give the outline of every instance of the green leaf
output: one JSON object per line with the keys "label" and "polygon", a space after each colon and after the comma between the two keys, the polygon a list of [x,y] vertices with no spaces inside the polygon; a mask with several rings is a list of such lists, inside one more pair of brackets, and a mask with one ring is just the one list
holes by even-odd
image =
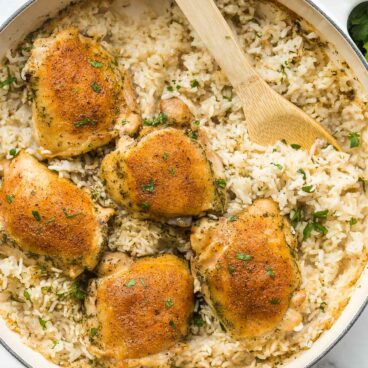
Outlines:
{"label": "green leaf", "polygon": [[312,223],[308,223],[305,227],[303,231],[303,239],[304,241],[308,239],[311,235],[311,234],[314,229],[314,224]]}
{"label": "green leaf", "polygon": [[280,304],[280,300],[277,298],[273,298],[269,300],[269,303],[273,305],[276,305]]}
{"label": "green leaf", "polygon": [[16,157],[19,153],[19,151],[15,148],[13,148],[9,150],[9,154],[14,157]]}
{"label": "green leaf", "polygon": [[13,76],[9,75],[5,80],[1,81],[0,82],[0,88],[4,88],[5,86],[9,86],[16,81],[16,78]]}
{"label": "green leaf", "polygon": [[31,297],[29,292],[27,291],[29,290],[24,290],[24,291],[23,295],[26,300],[31,301]]}
{"label": "green leaf", "polygon": [[151,119],[144,119],[143,125],[146,126],[151,126],[153,127],[161,125],[166,123],[168,118],[166,114],[161,112],[158,116]]}
{"label": "green leaf", "polygon": [[89,59],[88,61],[91,66],[95,68],[99,68],[98,69],[103,67],[103,63],[100,62],[95,60]]}
{"label": "green leaf", "polygon": [[193,324],[197,326],[197,327],[201,327],[205,325],[205,322],[198,313],[194,313],[192,318]]}
{"label": "green leaf", "polygon": [[87,294],[82,288],[79,282],[74,282],[69,290],[69,293],[74,299],[82,301],[86,299]]}
{"label": "green leaf", "polygon": [[198,81],[194,79],[194,81],[193,79],[190,83],[191,88],[195,88],[199,86],[199,82]]}
{"label": "green leaf", "polygon": [[91,83],[91,88],[92,88],[94,92],[99,93],[102,91],[102,87],[94,81],[95,82]]}
{"label": "green leaf", "polygon": [[235,268],[231,265],[229,264],[227,268],[228,272],[232,275],[234,274],[235,270]]}
{"label": "green leaf", "polygon": [[357,224],[358,220],[356,218],[352,217],[349,222],[350,226],[351,227],[356,224]]}
{"label": "green leaf", "polygon": [[173,302],[172,298],[170,298],[166,300],[165,303],[166,308],[170,309],[171,308],[174,306],[174,300]]}
{"label": "green leaf", "polygon": [[290,219],[292,222],[294,226],[299,222],[301,221],[303,213],[302,208],[295,208],[290,215]]}
{"label": "green leaf", "polygon": [[80,128],[86,125],[96,126],[97,124],[97,122],[92,120],[93,119],[87,118],[85,118],[81,120],[74,123],[74,125],[76,128]]}
{"label": "green leaf", "polygon": [[301,174],[302,174],[304,180],[306,180],[306,174],[304,170],[302,169],[298,169],[297,172]]}
{"label": "green leaf", "polygon": [[355,132],[351,132],[348,137],[350,141],[350,148],[355,148],[359,146],[360,144],[360,134]]}
{"label": "green leaf", "polygon": [[299,150],[301,147],[301,145],[297,144],[291,144],[291,147],[296,150]]}
{"label": "green leaf", "polygon": [[142,188],[144,192],[153,193],[155,190],[155,185],[153,179],[151,179],[149,183],[145,185],[142,186]]}
{"label": "green leaf", "polygon": [[9,195],[6,195],[6,201],[10,204],[12,203],[15,197],[15,195],[13,194]]}
{"label": "green leaf", "polygon": [[228,220],[230,222],[234,222],[238,220],[238,217],[234,215],[232,216],[230,216]]}
{"label": "green leaf", "polygon": [[48,321],[45,320],[40,317],[38,319],[39,323],[44,330],[46,329],[46,325]]}
{"label": "green leaf", "polygon": [[273,165],[279,169],[280,170],[284,169],[282,168],[284,167],[280,164],[276,163],[272,163],[272,165]]}
{"label": "green leaf", "polygon": [[312,224],[314,225],[314,229],[323,235],[326,235],[328,233],[328,229],[320,224],[315,222]]}
{"label": "green leaf", "polygon": [[98,329],[96,328],[91,328],[90,330],[90,334],[93,338],[94,337],[97,335],[98,331]]}
{"label": "green leaf", "polygon": [[135,279],[131,279],[124,285],[128,288],[130,288],[136,285],[136,283]]}
{"label": "green leaf", "polygon": [[271,266],[266,266],[266,271],[267,275],[271,277],[273,279],[275,278],[275,274]]}
{"label": "green leaf", "polygon": [[316,190],[313,189],[313,185],[307,185],[309,186],[304,186],[302,187],[302,191],[306,192],[307,193],[312,193]]}
{"label": "green leaf", "polygon": [[244,261],[249,261],[253,259],[253,256],[243,253],[239,252],[236,255],[236,259]]}
{"label": "green leaf", "polygon": [[222,188],[222,189],[226,188],[226,185],[227,183],[225,179],[217,179],[216,178],[215,183],[218,188]]}
{"label": "green leaf", "polygon": [[316,218],[323,218],[323,219],[327,218],[327,216],[329,212],[328,210],[324,210],[322,211],[318,211],[313,214],[313,217]]}
{"label": "green leaf", "polygon": [[33,210],[32,213],[33,217],[37,220],[35,221],[41,222],[42,218],[38,211],[37,210]]}
{"label": "green leaf", "polygon": [[81,212],[73,214],[69,214],[65,208],[62,209],[64,214],[67,219],[73,219],[81,215],[82,214]]}

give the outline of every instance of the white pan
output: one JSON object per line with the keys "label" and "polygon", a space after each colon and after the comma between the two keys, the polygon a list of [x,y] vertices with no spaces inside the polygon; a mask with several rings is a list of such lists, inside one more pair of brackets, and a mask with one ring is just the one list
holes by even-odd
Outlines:
{"label": "white pan", "polygon": [[[322,34],[324,39],[335,45],[341,56],[349,65],[364,87],[368,90],[368,65],[365,59],[348,35],[347,28],[347,18],[354,6],[362,2],[361,0],[277,0],[282,4],[290,9],[308,21]],[[300,354],[297,358],[287,365],[288,368],[299,368],[310,367],[325,355],[346,333],[361,314],[368,301],[368,268],[366,267],[348,304],[343,312],[332,328],[324,333],[313,345],[310,349]],[[69,4],[72,0],[29,0],[8,19],[0,28],[0,59],[5,54],[6,50],[15,45],[29,33],[42,24],[45,19],[56,14],[62,8]],[[49,368],[56,367],[40,355],[23,344],[18,335],[10,331],[0,318],[0,343],[15,357],[19,360],[21,366],[32,368]],[[157,4],[157,0],[135,0],[149,2]],[[1,361],[0,368],[8,368]],[[13,0],[5,0],[9,5]]]}

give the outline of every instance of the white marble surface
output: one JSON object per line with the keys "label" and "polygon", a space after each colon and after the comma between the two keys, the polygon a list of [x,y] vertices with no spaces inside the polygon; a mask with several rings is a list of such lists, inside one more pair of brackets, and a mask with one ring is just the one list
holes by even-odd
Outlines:
{"label": "white marble surface", "polygon": [[[314,368],[368,368],[368,307],[347,335],[339,342],[337,346],[322,359]],[[26,0],[0,0],[0,26],[11,13],[26,2]],[[16,361],[10,354],[0,347],[0,368],[22,368],[23,366]]]}

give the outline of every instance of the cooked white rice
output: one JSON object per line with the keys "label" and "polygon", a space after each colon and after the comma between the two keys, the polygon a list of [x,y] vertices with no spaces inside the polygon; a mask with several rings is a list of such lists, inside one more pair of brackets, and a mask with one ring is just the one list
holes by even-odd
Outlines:
{"label": "cooked white rice", "polygon": [[[281,142],[272,147],[257,146],[248,139],[240,102],[227,80],[175,5],[166,14],[158,15],[150,11],[133,18],[127,16],[120,0],[111,5],[107,1],[89,2],[73,7],[30,37],[17,50],[8,52],[0,70],[0,80],[4,80],[9,72],[18,80],[9,87],[0,88],[0,158],[9,158],[9,149],[25,148],[34,154],[35,148],[31,128],[31,104],[26,84],[22,79],[22,69],[28,57],[33,38],[70,25],[76,25],[84,34],[95,37],[131,71],[144,117],[156,114],[159,99],[178,95],[188,104],[209,136],[212,147],[222,159],[231,196],[227,214],[234,214],[250,205],[255,198],[272,197],[285,215],[292,216],[297,208],[303,207],[303,216],[296,226],[299,243],[300,267],[302,274],[302,287],[307,291],[308,299],[303,311],[303,322],[291,334],[278,330],[266,337],[238,342],[228,336],[199,295],[196,309],[205,323],[200,327],[193,325],[181,353],[174,356],[168,364],[177,367],[270,367],[310,347],[321,334],[333,324],[352,293],[355,283],[367,261],[368,198],[364,192],[364,178],[368,176],[366,165],[368,133],[365,121],[368,116],[367,97],[345,63],[339,63],[329,55],[335,52],[332,46],[324,43],[309,25],[267,1],[245,0],[217,0],[218,5],[238,34],[239,40],[260,74],[272,87],[329,129],[341,144],[346,153],[338,152],[321,142],[316,142],[310,152],[296,150]],[[8,246],[9,241],[4,236],[0,256],[0,310],[10,327],[19,333],[27,344],[62,366],[100,366],[87,349],[92,340],[86,326],[81,302],[73,297],[73,283],[56,270],[46,271]],[[109,248],[138,256],[178,250],[189,260],[192,255],[187,235],[165,225],[135,219],[120,210],[111,230]],[[69,161],[53,159],[48,164],[51,169],[91,192],[94,200],[104,206],[113,206],[98,176],[98,168],[101,159],[111,146]],[[328,230],[326,236],[314,231],[308,240],[303,241],[303,230],[314,211],[329,210],[329,215],[324,225]],[[352,131],[361,134],[360,147],[350,149],[348,136]],[[301,187],[312,185],[312,193],[306,193]],[[191,80],[199,81],[199,87],[191,87]]]}

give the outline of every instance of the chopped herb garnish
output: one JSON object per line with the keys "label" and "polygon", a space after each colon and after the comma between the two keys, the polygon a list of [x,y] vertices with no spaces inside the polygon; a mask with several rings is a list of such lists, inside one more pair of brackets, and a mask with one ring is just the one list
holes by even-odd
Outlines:
{"label": "chopped herb garnish", "polygon": [[356,224],[358,223],[356,222],[358,222],[356,218],[352,217],[349,222],[350,226],[352,226]]}
{"label": "chopped herb garnish", "polygon": [[144,192],[153,193],[155,189],[155,185],[153,179],[151,179],[149,183],[147,185],[143,185],[142,188]]}
{"label": "chopped herb garnish", "polygon": [[53,342],[53,346],[50,348],[54,349],[59,343],[59,341],[58,340],[54,340]]}
{"label": "chopped herb garnish", "polygon": [[253,256],[243,253],[239,252],[236,255],[236,259],[245,261],[249,261],[253,259]]}
{"label": "chopped herb garnish", "polygon": [[46,325],[48,321],[45,320],[40,317],[38,318],[39,322],[39,323],[44,330],[46,329]]}
{"label": "chopped herb garnish", "polygon": [[170,177],[171,175],[172,177],[175,173],[175,169],[171,167],[169,170]]}
{"label": "chopped herb garnish", "polygon": [[360,144],[360,134],[356,132],[351,132],[348,137],[350,141],[350,148],[355,148],[359,146]]}
{"label": "chopped herb garnish", "polygon": [[162,159],[165,161],[167,161],[168,157],[168,155],[166,152],[162,155]]}
{"label": "chopped herb garnish", "polygon": [[325,311],[325,307],[326,309],[327,303],[326,302],[322,302],[319,307],[319,308],[324,314]]}
{"label": "chopped herb garnish", "polygon": [[273,279],[275,278],[275,274],[271,266],[267,266],[266,268],[266,272],[268,276],[269,276]]}
{"label": "chopped herb garnish", "polygon": [[25,289],[23,295],[26,300],[31,301],[31,297],[29,292],[26,290]]}
{"label": "chopped herb garnish", "polygon": [[198,120],[194,121],[191,123],[196,126],[199,126],[200,125],[200,121]]}
{"label": "chopped herb garnish", "polygon": [[298,169],[297,172],[301,174],[302,174],[304,180],[306,180],[306,174],[304,170],[302,169]]}
{"label": "chopped herb garnish", "polygon": [[299,150],[301,147],[301,145],[297,144],[291,144],[291,147],[295,150]]}
{"label": "chopped herb garnish", "polygon": [[174,90],[174,89],[171,85],[167,87],[167,89],[169,92],[173,92]]}
{"label": "chopped herb garnish", "polygon": [[115,66],[118,66],[118,62],[115,58],[111,63]]}
{"label": "chopped herb garnish", "polygon": [[0,88],[4,88],[5,86],[9,86],[16,81],[16,78],[13,76],[9,75],[5,80],[1,81],[0,82]]}
{"label": "chopped herb garnish", "polygon": [[310,222],[311,223],[308,223],[305,227],[303,231],[303,239],[304,241],[308,239],[311,235],[311,234],[314,229],[314,224]]}
{"label": "chopped herb garnish", "polygon": [[328,233],[328,229],[324,226],[321,225],[321,224],[314,222],[313,225],[314,223],[314,228],[315,230],[323,235],[326,235]]}
{"label": "chopped herb garnish", "polygon": [[89,59],[88,61],[91,66],[95,68],[101,68],[103,67],[103,63],[100,62],[95,60]]}
{"label": "chopped herb garnish", "polygon": [[82,126],[89,125],[96,126],[97,124],[97,122],[92,120],[89,118],[85,118],[81,120],[74,123],[74,126],[77,128],[84,127]]}
{"label": "chopped herb garnish", "polygon": [[273,165],[279,169],[280,170],[284,169],[282,168],[284,167],[280,164],[276,163],[272,163],[272,165]]}
{"label": "chopped herb garnish", "polygon": [[280,300],[277,298],[273,298],[269,300],[269,303],[273,305],[276,305],[280,304]]}
{"label": "chopped herb garnish", "polygon": [[94,337],[97,335],[98,331],[98,329],[96,328],[91,328],[90,330],[90,334],[93,338]]}
{"label": "chopped herb garnish", "polygon": [[293,210],[290,216],[290,220],[291,220],[294,226],[294,228],[296,224],[301,221],[302,217],[302,210],[301,208],[297,208]]}
{"label": "chopped herb garnish", "polygon": [[168,309],[173,307],[174,305],[174,301],[170,298],[166,300],[165,303],[166,308],[168,308]]}
{"label": "chopped herb garnish", "polygon": [[196,131],[190,130],[188,133],[188,135],[191,139],[196,140],[198,139],[198,132]]}
{"label": "chopped herb garnish", "polygon": [[169,323],[170,327],[174,328],[175,330],[176,326],[176,325],[173,320],[170,320]]}
{"label": "chopped herb garnish", "polygon": [[144,119],[143,125],[148,126],[157,126],[166,123],[168,118],[167,119],[167,115],[164,113],[162,112],[158,114],[158,116],[150,120],[151,119]]}
{"label": "chopped herb garnish", "polygon": [[101,86],[94,81],[95,82],[91,83],[91,88],[92,88],[94,92],[99,93],[103,90],[102,89]]}
{"label": "chopped herb garnish", "polygon": [[85,300],[87,293],[84,291],[79,283],[80,282],[74,282],[71,287],[69,291],[70,295],[74,298],[81,301]]}
{"label": "chopped herb garnish", "polygon": [[73,214],[69,214],[65,208],[62,209],[64,214],[67,219],[73,219],[81,215],[82,214],[81,212]]}
{"label": "chopped herb garnish", "polygon": [[307,185],[309,186],[304,186],[302,187],[302,191],[306,192],[307,193],[312,193],[314,192],[313,185]]}
{"label": "chopped herb garnish", "polygon": [[198,313],[195,313],[192,318],[193,324],[198,327],[202,327],[205,323],[205,322]]}
{"label": "chopped herb garnish", "polygon": [[368,10],[366,2],[362,2],[360,5],[356,6],[350,14],[348,20],[348,26],[349,34],[360,49],[368,61],[368,34],[367,30],[368,18]]}
{"label": "chopped herb garnish", "polygon": [[125,287],[130,288],[136,285],[136,283],[135,279],[130,279],[125,285]]}
{"label": "chopped herb garnish", "polygon": [[229,264],[227,268],[228,272],[232,275],[234,274],[235,270],[235,268],[231,265]]}
{"label": "chopped herb garnish", "polygon": [[6,195],[6,201],[10,204],[12,203],[15,197],[15,195],[13,194],[9,195]]}
{"label": "chopped herb garnish", "polygon": [[140,276],[139,280],[141,284],[143,287],[147,287],[145,283],[145,282],[144,278],[141,278]]}
{"label": "chopped herb garnish", "polygon": [[235,222],[238,218],[238,217],[234,215],[229,217],[229,222]]}
{"label": "chopped herb garnish", "polygon": [[144,210],[146,211],[147,210],[151,207],[150,206],[147,202],[142,202],[144,203],[139,204],[139,207]]}
{"label": "chopped herb garnish", "polygon": [[48,225],[54,222],[55,222],[56,218],[54,217],[52,217],[46,221],[46,225]]}
{"label": "chopped herb garnish", "polygon": [[41,222],[42,218],[38,211],[34,210],[32,212],[33,217],[37,220],[35,221]]}
{"label": "chopped herb garnish", "polygon": [[19,153],[19,151],[15,148],[13,148],[9,150],[9,154],[14,157],[16,157]]}
{"label": "chopped herb garnish", "polygon": [[266,361],[266,359],[262,359],[258,357],[255,358],[257,364],[260,363],[262,363]]}
{"label": "chopped herb garnish", "polygon": [[324,210],[322,211],[318,211],[313,214],[313,218],[323,218],[323,219],[327,218],[327,216],[329,212],[328,210]]}
{"label": "chopped herb garnish", "polygon": [[194,81],[193,79],[190,83],[191,88],[195,88],[199,86],[199,82],[198,81],[194,79]]}
{"label": "chopped herb garnish", "polygon": [[225,179],[216,179],[215,182],[216,186],[223,189],[227,187],[226,186],[227,183]]}

